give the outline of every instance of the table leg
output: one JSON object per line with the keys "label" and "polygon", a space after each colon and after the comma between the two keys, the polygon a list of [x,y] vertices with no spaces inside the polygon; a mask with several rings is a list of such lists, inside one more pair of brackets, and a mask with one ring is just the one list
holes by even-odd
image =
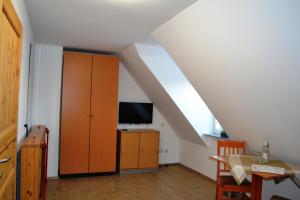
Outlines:
{"label": "table leg", "polygon": [[262,184],[263,182],[262,177],[258,176],[254,174],[252,176],[252,185],[251,200],[261,200],[262,192]]}

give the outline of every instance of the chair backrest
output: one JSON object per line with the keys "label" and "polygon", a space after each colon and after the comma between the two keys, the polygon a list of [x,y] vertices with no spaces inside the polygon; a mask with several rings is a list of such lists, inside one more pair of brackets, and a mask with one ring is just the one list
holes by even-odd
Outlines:
{"label": "chair backrest", "polygon": [[[217,146],[217,152],[219,156],[232,155],[241,155],[246,154],[246,143],[245,141],[241,141],[223,140],[219,140]],[[221,172],[229,172],[229,170],[228,166],[219,162],[218,161],[217,168],[217,176],[219,176]]]}

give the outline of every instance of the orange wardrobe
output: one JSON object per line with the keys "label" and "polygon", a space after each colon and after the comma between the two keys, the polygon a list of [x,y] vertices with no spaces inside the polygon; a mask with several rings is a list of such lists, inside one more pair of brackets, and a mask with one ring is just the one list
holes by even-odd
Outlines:
{"label": "orange wardrobe", "polygon": [[117,56],[92,54],[66,51],[64,53],[63,75],[62,88],[61,117],[60,152],[59,175],[67,175],[106,172],[115,172],[116,168],[116,147],[118,95],[118,83],[119,61]]}

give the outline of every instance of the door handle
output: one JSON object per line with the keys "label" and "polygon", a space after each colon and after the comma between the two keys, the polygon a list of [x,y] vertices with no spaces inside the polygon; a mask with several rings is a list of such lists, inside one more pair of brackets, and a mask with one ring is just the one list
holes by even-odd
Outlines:
{"label": "door handle", "polygon": [[11,159],[11,157],[4,159],[0,159],[0,164],[9,162]]}

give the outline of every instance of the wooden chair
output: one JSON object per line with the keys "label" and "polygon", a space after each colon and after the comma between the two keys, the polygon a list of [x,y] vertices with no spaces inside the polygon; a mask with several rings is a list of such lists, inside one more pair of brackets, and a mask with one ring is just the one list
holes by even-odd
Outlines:
{"label": "wooden chair", "polygon": [[[234,177],[229,174],[229,169],[227,165],[218,161],[217,164],[217,183],[216,190],[217,200],[222,200],[224,191],[225,192],[238,192],[242,193],[242,199],[244,200],[246,196],[245,197],[245,193],[251,193],[251,182],[245,179],[240,185],[238,185],[234,178]],[[228,155],[241,154],[242,155],[246,153],[246,142],[244,141],[236,141],[225,140],[221,141],[218,141],[218,155],[220,156],[224,155]]]}

